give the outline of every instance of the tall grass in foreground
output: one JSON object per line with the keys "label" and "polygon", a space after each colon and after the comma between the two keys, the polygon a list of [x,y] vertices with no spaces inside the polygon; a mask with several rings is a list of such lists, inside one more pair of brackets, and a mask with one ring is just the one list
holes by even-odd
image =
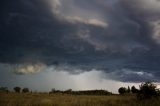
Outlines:
{"label": "tall grass in foreground", "polygon": [[96,96],[74,95],[69,95],[63,94],[65,95],[59,94],[50,94],[52,95],[46,94],[30,94],[32,93],[25,94],[11,93],[7,94],[5,93],[1,93],[0,96],[0,106],[160,106],[160,98],[153,99],[140,101],[136,99],[136,96],[132,95],[126,95],[122,96],[118,95],[104,96]]}

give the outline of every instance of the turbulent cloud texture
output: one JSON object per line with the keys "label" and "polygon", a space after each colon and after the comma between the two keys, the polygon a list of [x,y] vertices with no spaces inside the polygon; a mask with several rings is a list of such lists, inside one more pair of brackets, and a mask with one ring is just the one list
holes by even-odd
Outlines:
{"label": "turbulent cloud texture", "polygon": [[158,0],[85,0],[13,0],[1,0],[0,3],[1,8],[0,11],[0,63],[9,65],[12,67],[16,67],[15,70],[17,74],[21,74],[36,73],[45,70],[49,70],[66,71],[73,74],[79,74],[82,72],[87,72],[93,70],[93,69],[105,73],[107,78],[126,82],[130,81],[135,82],[150,80],[156,81],[160,81],[160,66],[159,68],[160,60],[160,1]]}
{"label": "turbulent cloud texture", "polygon": [[40,64],[35,64],[27,65],[29,64],[25,65],[20,65],[16,67],[15,73],[18,74],[30,74],[31,73],[32,74],[40,72],[45,70],[46,66],[47,65],[42,64],[38,63]]}
{"label": "turbulent cloud texture", "polygon": [[107,23],[105,22],[102,21],[106,19],[103,19],[103,17],[102,12],[100,15],[99,13],[95,11],[90,8],[86,9],[81,8],[77,5],[79,4],[74,1],[76,0],[49,0],[49,2],[51,5],[53,13],[58,19],[70,22],[71,23],[80,23],[88,25],[98,26],[103,27],[107,27]]}

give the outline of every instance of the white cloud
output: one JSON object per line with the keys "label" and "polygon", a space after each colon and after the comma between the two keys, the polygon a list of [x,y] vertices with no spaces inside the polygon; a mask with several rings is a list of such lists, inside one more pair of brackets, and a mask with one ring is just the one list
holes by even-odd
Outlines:
{"label": "white cloud", "polygon": [[38,73],[45,70],[46,69],[46,65],[41,63],[37,63],[39,64],[28,64],[20,65],[16,66],[15,73],[18,74],[31,74]]}

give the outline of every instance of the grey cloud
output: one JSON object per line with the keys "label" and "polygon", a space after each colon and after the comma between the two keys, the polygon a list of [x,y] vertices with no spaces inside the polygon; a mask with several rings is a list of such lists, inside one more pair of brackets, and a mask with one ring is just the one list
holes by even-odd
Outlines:
{"label": "grey cloud", "polygon": [[135,85],[138,87],[139,84],[135,83],[124,83],[119,81],[109,80],[111,79],[102,78],[103,75],[104,77],[104,73],[100,71],[93,70],[91,71],[78,74],[74,75],[72,73],[72,75],[66,72],[62,71],[61,72],[57,71],[51,71],[49,70],[45,72],[42,72],[38,74],[31,74],[18,76],[14,74],[11,74],[10,68],[8,65],[0,64],[1,70],[1,74],[4,75],[0,77],[0,85],[9,87],[9,89],[13,89],[13,87],[17,86],[24,87],[28,87],[30,90],[35,91],[47,92],[51,90],[53,88],[61,90],[65,90],[71,88],[74,90],[82,90],[101,89],[105,89],[115,93],[117,93],[117,89],[122,86],[126,86],[124,87]]}
{"label": "grey cloud", "polygon": [[133,17],[133,20],[135,20],[141,24],[141,28],[142,30],[140,31],[144,31],[148,33],[145,33],[145,37],[149,39],[150,40],[155,40],[151,42],[154,43],[158,43],[159,41],[158,33],[159,25],[160,12],[159,7],[160,9],[160,2],[157,0],[152,0],[148,1],[142,0],[132,0],[129,2],[126,0],[121,0],[124,7],[125,6],[127,10],[128,8],[128,11],[130,11],[129,15]]}
{"label": "grey cloud", "polygon": [[[122,69],[126,68],[134,71],[128,75],[134,75],[136,79],[127,77],[123,78],[117,76],[120,74],[116,74],[117,80],[130,81],[146,80],[148,75],[153,74],[154,78],[159,81],[159,67],[160,59],[159,55],[160,51],[159,43],[159,19],[158,21],[159,13],[159,3],[154,0],[147,2],[144,0],[112,0],[95,0],[91,1],[87,0],[69,0],[68,2],[64,0],[27,0],[29,1],[21,0],[12,1],[8,0],[2,0],[0,4],[2,5],[0,21],[0,63],[4,63],[12,65],[16,65],[20,66],[16,72],[23,74],[38,72],[47,67],[52,67],[56,64],[65,64],[65,68],[59,70],[65,70],[71,73],[79,73],[96,69],[108,73],[110,72],[121,73],[121,71],[123,76],[127,75]],[[135,70],[140,70],[146,78],[137,74]],[[146,5],[146,9],[142,8],[142,4]],[[39,63],[43,64],[42,67],[38,65]],[[78,72],[73,70],[80,70]],[[153,77],[149,77],[151,80]]]}
{"label": "grey cloud", "polygon": [[121,70],[117,70],[112,72],[107,73],[109,79],[110,78],[120,81],[125,82],[139,82],[152,81],[156,82],[159,81],[159,78],[158,78],[151,73],[153,72],[146,72],[141,70],[127,69],[119,69]]}
{"label": "grey cloud", "polygon": [[88,25],[98,26],[103,27],[107,27],[108,25],[105,21],[104,23],[103,15],[98,13],[98,12],[92,10],[92,11],[88,9],[84,10],[83,8],[78,8],[80,7],[74,5],[77,5],[74,0],[68,0],[67,2],[64,0],[49,0],[50,5],[51,4],[54,15],[60,20],[65,21],[67,21],[71,23],[82,23]]}

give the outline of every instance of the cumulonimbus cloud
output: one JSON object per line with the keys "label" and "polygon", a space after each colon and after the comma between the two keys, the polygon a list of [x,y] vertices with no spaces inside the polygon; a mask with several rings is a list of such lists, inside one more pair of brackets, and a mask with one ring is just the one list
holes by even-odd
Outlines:
{"label": "cumulonimbus cloud", "polygon": [[[159,41],[160,41],[159,34],[159,2],[155,0],[79,0],[27,0],[27,4],[25,0],[5,2],[0,3],[4,9],[0,10],[2,13],[0,19],[0,43],[0,63],[15,64],[19,64],[16,69],[16,74],[24,74],[37,73],[45,70],[45,67],[51,67],[57,61],[57,63],[68,64],[65,66],[69,67],[78,66],[71,70],[71,68],[61,70],[73,73],[72,71],[79,69],[77,73],[81,73],[81,70],[88,71],[94,69],[106,72],[118,72],[115,70],[120,70],[117,75],[118,77],[119,73],[126,75],[121,69],[126,68],[133,71],[128,74],[131,76],[140,76],[139,80],[145,79],[139,75],[143,75],[147,76],[151,74],[156,77],[160,75],[159,70],[160,70],[159,66],[160,60],[159,56],[160,52]],[[118,80],[129,81],[134,80],[127,77],[123,80],[120,76]],[[47,5],[42,3],[47,1]]]}

